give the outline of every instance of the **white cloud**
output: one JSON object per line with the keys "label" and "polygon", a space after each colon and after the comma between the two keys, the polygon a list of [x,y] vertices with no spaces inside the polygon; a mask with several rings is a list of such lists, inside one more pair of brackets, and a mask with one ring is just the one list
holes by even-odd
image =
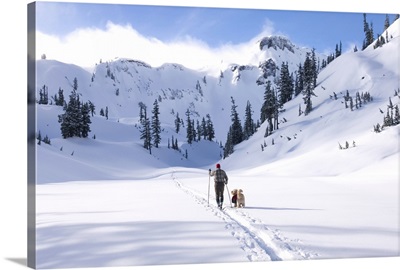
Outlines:
{"label": "white cloud", "polygon": [[213,67],[218,69],[212,71],[217,72],[221,68],[221,64],[226,66],[231,63],[246,64],[250,62],[258,48],[256,42],[263,36],[271,34],[273,31],[271,24],[266,24],[262,32],[248,42],[240,44],[225,44],[217,48],[211,48],[203,41],[187,36],[183,39],[169,42],[163,42],[156,38],[143,36],[129,25],[117,25],[109,21],[105,30],[94,28],[86,28],[78,29],[64,37],[51,36],[40,32],[37,33],[37,58],[46,53],[47,59],[53,59],[67,63],[72,63],[87,68],[92,67],[101,60],[105,61],[117,58],[129,58],[143,61],[154,67],[157,67],[165,63],[178,63],[193,69],[200,69]]}

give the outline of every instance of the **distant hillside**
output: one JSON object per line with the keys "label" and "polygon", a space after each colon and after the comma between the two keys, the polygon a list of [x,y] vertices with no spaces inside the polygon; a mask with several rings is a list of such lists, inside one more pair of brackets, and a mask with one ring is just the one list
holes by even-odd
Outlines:
{"label": "distant hillside", "polygon": [[[107,168],[126,170],[125,163],[135,163],[134,168],[146,168],[145,164],[154,164],[147,159],[155,159],[158,167],[181,166],[205,167],[219,160],[229,167],[238,169],[250,166],[270,169],[274,166],[289,166],[293,163],[304,165],[304,174],[310,169],[325,172],[324,168],[334,166],[336,174],[342,172],[351,160],[363,158],[358,167],[367,166],[386,155],[398,154],[398,130],[388,129],[380,133],[374,132],[374,125],[382,125],[390,100],[394,107],[399,104],[399,19],[388,30],[390,41],[375,49],[370,47],[363,51],[344,53],[319,72],[312,100],[313,111],[305,116],[303,94],[295,96],[281,107],[278,118],[279,128],[266,134],[267,122],[262,123],[254,135],[236,146],[233,154],[222,161],[223,150],[231,120],[231,96],[234,100],[240,120],[244,125],[246,103],[251,102],[253,122],[259,121],[261,106],[264,100],[265,83],[269,80],[276,91],[281,63],[287,63],[291,74],[295,74],[295,67],[304,62],[306,56],[311,50],[297,47],[283,37],[268,37],[260,40],[258,54],[259,66],[232,63],[229,69],[221,71],[220,76],[216,77],[172,63],[153,68],[140,60],[120,59],[98,63],[92,73],[73,65],[69,65],[53,60],[37,60],[37,98],[44,85],[48,90],[49,104],[37,106],[37,131],[51,140],[51,144],[39,148],[39,163],[43,163],[43,175],[49,182],[53,177],[49,170],[65,170],[77,162],[86,166],[88,170],[98,171],[93,177],[105,177]],[[62,89],[67,100],[76,77],[80,101],[92,101],[96,109],[92,117],[91,132],[87,139],[72,138],[62,139],[58,117],[63,111],[62,106],[55,106],[53,97]],[[143,142],[140,138],[142,129],[139,117],[139,103],[144,104],[150,116],[155,99],[159,105],[162,131],[160,148],[153,151],[151,155],[143,147]],[[186,125],[187,111],[194,124],[209,114],[216,130],[213,142],[205,140],[191,144],[187,143]],[[91,155],[104,155],[108,162],[106,167],[100,168],[89,161]],[[60,159],[60,168],[44,168],[47,159]],[[174,131],[177,117],[181,118],[182,126],[179,132]],[[170,149],[173,140],[178,141],[179,151]],[[108,119],[100,114],[101,109],[108,111]],[[343,161],[336,164],[329,163],[330,159]],[[339,151],[339,146],[346,148],[346,142],[350,148]],[[317,55],[320,62],[322,56]]]}

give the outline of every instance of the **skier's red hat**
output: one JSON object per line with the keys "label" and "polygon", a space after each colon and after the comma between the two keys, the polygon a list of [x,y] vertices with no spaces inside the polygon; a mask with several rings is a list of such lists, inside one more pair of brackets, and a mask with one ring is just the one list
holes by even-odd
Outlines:
{"label": "skier's red hat", "polygon": [[216,164],[216,168],[220,168],[220,164]]}

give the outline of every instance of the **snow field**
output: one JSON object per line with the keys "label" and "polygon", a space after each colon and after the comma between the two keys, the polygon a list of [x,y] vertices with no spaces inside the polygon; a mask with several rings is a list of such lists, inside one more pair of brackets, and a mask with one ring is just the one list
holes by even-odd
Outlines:
{"label": "snow field", "polygon": [[[354,258],[399,256],[399,192],[399,126],[387,127],[380,133],[373,133],[373,124],[382,123],[383,115],[378,109],[386,110],[390,96],[395,104],[400,104],[393,93],[400,84],[398,67],[393,59],[398,56],[398,33],[391,43],[376,50],[344,54],[320,73],[313,103],[314,109],[308,116],[298,116],[298,107],[302,100],[298,97],[287,103],[280,119],[287,118],[272,135],[264,138],[265,124],[248,140],[236,146],[233,155],[221,160],[218,143],[203,141],[188,146],[183,132],[176,135],[182,151],[189,150],[188,160],[179,152],[166,148],[166,138],[173,134],[171,109],[184,108],[193,100],[200,101],[191,107],[203,115],[210,111],[220,139],[228,126],[230,104],[228,98],[220,103],[209,103],[209,97],[219,98],[234,95],[240,107],[248,98],[255,102],[263,94],[248,84],[254,74],[246,70],[240,80],[232,84],[229,77],[218,86],[210,78],[203,90],[211,90],[204,98],[191,90],[188,95],[180,100],[166,100],[161,114],[164,119],[163,144],[150,155],[139,139],[139,130],[137,126],[137,101],[143,99],[150,105],[158,88],[165,82],[178,92],[189,89],[199,77],[198,73],[184,80],[184,87],[174,81],[157,81],[153,75],[159,71],[143,68],[142,77],[131,78],[128,68],[119,76],[125,87],[129,77],[137,91],[127,88],[117,98],[108,78],[100,80],[91,88],[83,90],[86,98],[96,97],[95,103],[102,108],[113,99],[112,116],[109,120],[96,115],[93,119],[91,136],[96,133],[96,139],[61,138],[57,117],[61,109],[51,105],[37,105],[37,130],[50,137],[51,145],[36,146],[37,162],[37,250],[38,268],[139,266],[183,264]],[[213,168],[218,161],[229,175],[229,189],[242,188],[246,197],[246,209],[229,209],[229,199],[225,191],[226,211],[216,209],[212,185],[208,204],[208,168]],[[346,89],[353,98],[358,91],[369,91],[375,100],[354,111],[345,108],[342,102]],[[48,60],[39,62],[37,66],[59,65],[68,70],[69,78],[83,71]],[[178,65],[165,65],[165,79],[178,74],[183,68]],[[60,77],[65,80],[63,71],[56,74],[41,72],[39,81]],[[350,144],[349,149],[339,149],[347,140]],[[330,98],[334,91],[339,95],[339,101]],[[116,61],[115,70],[126,62]],[[82,73],[78,81],[90,78]],[[268,146],[262,151],[260,145],[265,142]],[[153,81],[137,79],[152,77]],[[57,87],[58,79],[51,82]]]}

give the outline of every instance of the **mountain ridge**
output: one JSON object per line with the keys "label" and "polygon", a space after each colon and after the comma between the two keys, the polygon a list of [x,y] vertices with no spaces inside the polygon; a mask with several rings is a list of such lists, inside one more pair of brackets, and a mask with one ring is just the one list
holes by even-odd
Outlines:
{"label": "mountain ridge", "polygon": [[[51,60],[37,60],[38,79],[36,92],[44,85],[49,86],[49,96],[53,96],[60,87],[69,93],[74,76],[78,81],[78,91],[84,101],[92,101],[96,107],[96,114],[92,119],[92,130],[89,141],[95,135],[97,141],[109,145],[116,142],[130,145],[131,151],[146,154],[140,139],[139,102],[143,102],[147,107],[149,115],[155,100],[159,101],[162,127],[162,140],[160,149],[153,149],[152,157],[160,161],[159,166],[205,166],[219,160],[229,168],[240,168],[244,157],[251,155],[254,159],[253,166],[263,168],[269,164],[279,164],[291,159],[308,164],[314,162],[323,169],[326,165],[323,156],[335,158],[344,152],[337,152],[338,145],[355,141],[356,148],[347,152],[356,156],[368,150],[358,146],[370,140],[372,136],[381,136],[373,133],[373,124],[382,123],[383,116],[379,111],[387,106],[389,96],[396,105],[399,101],[392,95],[399,85],[399,71],[393,58],[400,40],[396,35],[390,42],[377,49],[346,53],[336,59],[319,73],[313,101],[314,110],[307,116],[299,116],[299,108],[304,107],[301,94],[285,104],[279,117],[280,128],[265,138],[266,123],[262,124],[254,136],[235,147],[235,152],[226,159],[222,159],[222,148],[230,123],[231,105],[231,96],[235,99],[240,119],[244,122],[244,112],[247,101],[251,103],[253,110],[253,120],[259,119],[264,92],[264,84],[256,82],[264,72],[257,66],[232,64],[230,69],[222,70],[219,77],[211,76],[205,72],[192,70],[178,64],[167,64],[154,68],[140,60],[122,59],[99,63],[93,73],[72,65],[65,64]],[[174,130],[174,122],[178,113],[184,122],[186,110],[190,110],[190,117],[196,121],[209,114],[214,124],[216,137],[213,145],[206,146],[211,156],[207,162],[201,148],[202,140],[191,145],[186,142],[186,134],[184,126],[178,134]],[[61,139],[57,115],[62,113],[62,107],[51,105],[38,105],[38,129],[43,135],[49,135],[53,146],[51,151],[58,151],[65,144],[70,145],[70,149],[77,147],[75,139]],[[347,90],[353,98],[358,92],[371,94],[374,100],[353,111],[345,107],[344,98]],[[397,135],[392,131],[386,133],[384,147],[391,156],[400,150],[392,147]],[[180,152],[172,152],[167,146],[173,137],[179,141]],[[99,116],[99,110],[108,107],[109,119]],[[311,148],[315,147],[316,141],[320,143],[319,149],[324,149],[323,153]],[[371,147],[378,149],[382,146],[378,143]],[[275,48],[261,53],[274,53]],[[196,160],[196,156],[203,156],[202,161]],[[371,162],[372,157],[365,162],[365,166]],[[305,156],[306,162],[298,159]],[[296,58],[285,58],[294,62]],[[266,76],[273,81],[274,76]],[[188,159],[184,156],[188,151]]]}

